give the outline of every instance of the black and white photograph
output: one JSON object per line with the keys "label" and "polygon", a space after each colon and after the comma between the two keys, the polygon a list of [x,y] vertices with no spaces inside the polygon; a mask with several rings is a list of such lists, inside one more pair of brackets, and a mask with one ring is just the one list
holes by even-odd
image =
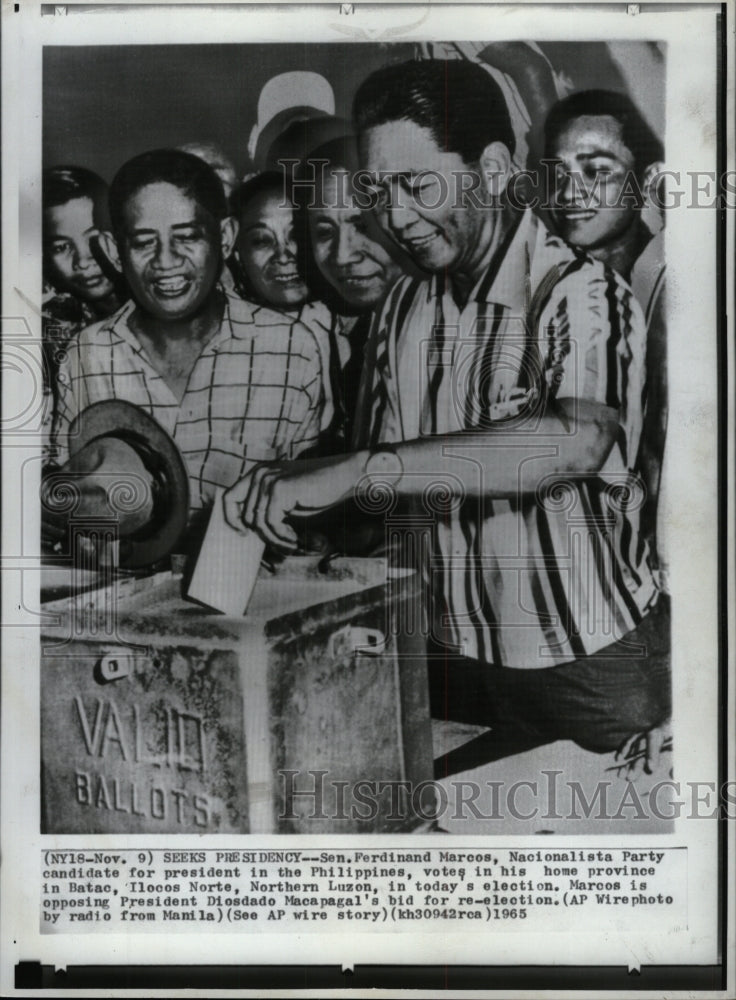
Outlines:
{"label": "black and white photograph", "polygon": [[[42,522],[54,579],[93,588],[107,570],[102,606],[122,643],[110,651],[99,617],[79,636],[78,598],[65,599],[78,635],[45,648],[42,689],[44,829],[50,832],[254,832],[250,784],[271,785],[270,832],[375,832],[433,826],[430,787],[415,799],[411,786],[456,774],[515,782],[555,759],[576,779],[672,773],[669,594],[656,516],[667,420],[664,212],[656,181],[665,159],[662,131],[666,49],[656,44],[441,43],[431,44],[66,48],[44,52],[44,345],[48,350],[50,427]],[[498,822],[478,820],[484,803],[450,803],[451,781],[439,794],[437,823],[497,833]],[[410,617],[389,603],[410,585],[418,590]],[[242,699],[269,722],[251,741]],[[172,93],[185,76],[188,93],[168,116]],[[238,77],[249,66],[248,102]],[[111,604],[118,570],[125,580]],[[228,95],[211,111],[211,93]]]}
{"label": "black and white photograph", "polygon": [[[467,957],[486,934],[503,936],[510,964],[534,964],[518,950],[557,929],[610,936],[613,962],[649,962],[631,941],[648,938],[657,965],[725,967],[717,938],[718,880],[736,787],[728,783],[727,580],[726,434],[732,431],[726,367],[725,217],[736,197],[736,175],[724,123],[726,9],[695,4],[690,37],[674,13],[657,21],[637,4],[608,5],[611,31],[559,4],[513,11],[499,30],[500,5],[384,8],[339,3],[293,14],[195,8],[156,11],[41,6],[24,112],[12,117],[17,157],[4,150],[3,188],[14,188],[19,220],[4,227],[4,340],[11,339],[10,394],[20,396],[21,356],[33,357],[33,399],[4,416],[4,547],[10,596],[4,610],[6,706],[24,669],[34,676],[10,724],[25,742],[25,832],[35,851],[31,924],[55,956],[69,934],[104,948],[104,934],[204,934],[221,956],[229,933],[327,935],[386,936],[449,934]],[[558,964],[611,964],[579,940]],[[11,747],[3,741],[5,817]],[[415,964],[436,963],[428,937]]]}

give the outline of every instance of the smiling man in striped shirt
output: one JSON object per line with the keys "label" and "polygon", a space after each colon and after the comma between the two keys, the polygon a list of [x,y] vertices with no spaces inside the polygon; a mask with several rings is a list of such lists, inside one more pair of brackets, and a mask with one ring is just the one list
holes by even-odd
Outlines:
{"label": "smiling man in striped shirt", "polygon": [[423,281],[404,278],[393,288],[373,329],[364,378],[367,447],[317,468],[304,463],[259,468],[225,495],[230,523],[252,525],[272,541],[294,545],[293,518],[338,502],[356,491],[367,501],[377,484],[386,483],[413,506],[417,525],[431,523],[423,565],[428,584],[430,677],[434,714],[491,725],[508,748],[568,738],[593,751],[608,752],[662,723],[669,714],[668,610],[660,598],[637,525],[643,490],[632,469],[641,430],[641,402],[644,383],[644,321],[630,288],[611,271],[551,235],[530,211],[514,207],[510,191],[514,137],[501,93],[483,69],[468,62],[427,60],[389,67],[370,76],[356,94],[354,109],[363,163],[369,172],[381,224],[431,277]]}

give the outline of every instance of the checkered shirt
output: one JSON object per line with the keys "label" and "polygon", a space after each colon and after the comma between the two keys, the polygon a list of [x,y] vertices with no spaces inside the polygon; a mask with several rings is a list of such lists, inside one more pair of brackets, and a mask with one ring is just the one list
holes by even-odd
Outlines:
{"label": "checkered shirt", "polygon": [[320,352],[313,334],[293,318],[228,295],[219,332],[204,347],[191,372],[181,402],[152,365],[129,323],[135,304],[128,301],[116,314],[81,331],[70,343],[58,374],[58,400],[49,455],[60,464],[69,456],[67,433],[72,420],[86,407],[101,400],[122,399],[138,405],[159,422],[179,446],[189,473],[191,514],[211,504],[216,487],[230,487],[258,462],[294,458],[318,442],[324,397]]}

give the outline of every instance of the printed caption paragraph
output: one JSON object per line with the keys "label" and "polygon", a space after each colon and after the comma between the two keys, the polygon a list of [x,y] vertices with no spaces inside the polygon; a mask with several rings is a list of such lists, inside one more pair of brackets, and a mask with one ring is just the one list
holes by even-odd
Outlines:
{"label": "printed caption paragraph", "polygon": [[612,929],[646,927],[652,919],[671,930],[685,926],[687,917],[687,852],[685,848],[578,849],[432,849],[424,850],[126,850],[46,850],[42,854],[40,923],[42,933],[117,932],[252,928],[265,932],[322,929],[339,925],[386,931],[415,923],[427,929],[491,921],[498,930],[567,930],[609,924]]}

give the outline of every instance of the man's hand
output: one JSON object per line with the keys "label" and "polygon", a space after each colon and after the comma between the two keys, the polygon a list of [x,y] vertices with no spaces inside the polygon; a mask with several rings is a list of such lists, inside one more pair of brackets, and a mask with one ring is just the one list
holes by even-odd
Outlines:
{"label": "man's hand", "polygon": [[[533,430],[512,430],[501,420],[484,429],[418,439],[400,444],[397,451],[403,472],[396,487],[401,495],[422,495],[428,486],[438,483],[452,495],[459,489],[460,495],[517,498],[520,491],[533,494],[542,478],[574,472],[595,475],[602,466],[614,442],[619,426],[616,411],[590,400],[557,400],[554,412],[545,413]],[[316,514],[371,486],[365,471],[370,452],[366,450],[327,458],[259,464],[223,495],[225,520],[238,532],[247,526],[256,530],[270,544],[293,552],[298,547],[297,535],[289,520]],[[520,482],[519,469],[532,448],[541,452],[526,480]],[[473,452],[462,452],[468,444]]]}
{"label": "man's hand", "polygon": [[91,442],[70,459],[64,466],[46,476],[42,485],[42,536],[47,545],[66,538],[68,517],[106,520],[116,517],[120,536],[126,537],[147,524],[153,513],[152,477],[132,447],[121,439],[106,437]]}
{"label": "man's hand", "polygon": [[667,720],[662,724],[647,731],[630,737],[616,752],[614,758],[614,765],[606,770],[616,770],[618,775],[622,775],[631,782],[644,775],[656,774],[660,776],[665,773],[672,778],[672,742],[671,721]]}
{"label": "man's hand", "polygon": [[323,459],[259,464],[224,494],[223,501],[226,521],[236,530],[242,532],[249,527],[256,530],[268,544],[293,552],[298,549],[298,535],[288,520],[297,517],[308,517],[333,506],[349,496],[361,474],[364,460],[360,453]]}

